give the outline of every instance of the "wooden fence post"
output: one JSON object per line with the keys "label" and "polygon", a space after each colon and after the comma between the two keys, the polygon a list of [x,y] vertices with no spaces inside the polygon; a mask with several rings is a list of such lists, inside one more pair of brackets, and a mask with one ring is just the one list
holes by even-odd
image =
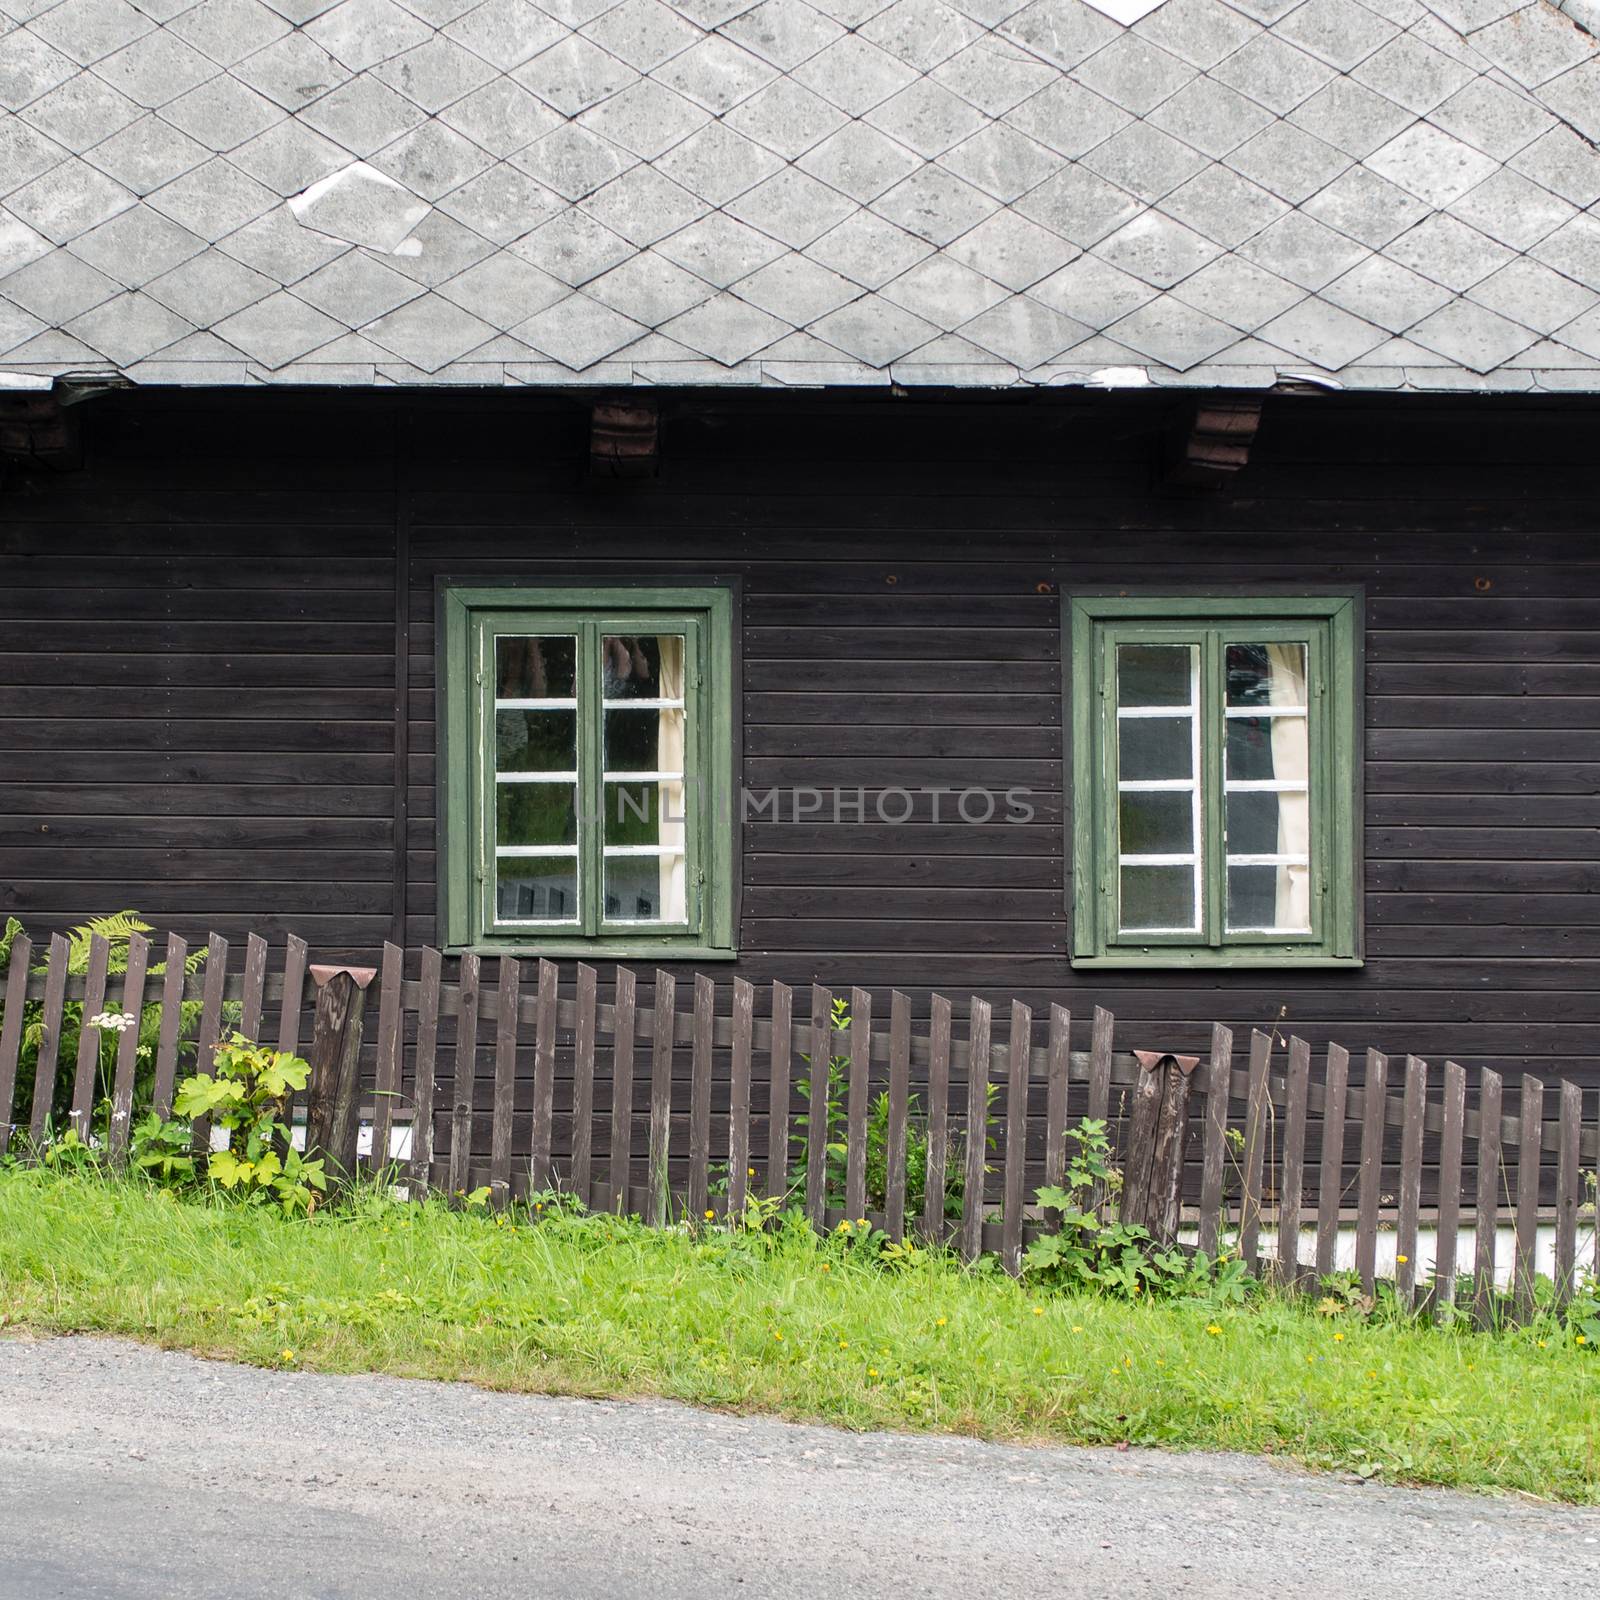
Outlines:
{"label": "wooden fence post", "polygon": [[1134,1051],[1141,1069],[1134,1091],[1134,1107],[1125,1160],[1120,1220],[1146,1227],[1157,1247],[1169,1247],[1176,1239],[1179,1227],[1184,1164],[1189,1133],[1189,1106],[1193,1077],[1199,1058],[1156,1051]]}
{"label": "wooden fence post", "polygon": [[308,970],[317,989],[313,1025],[307,1107],[306,1157],[321,1156],[328,1164],[330,1177],[346,1177],[355,1171],[358,1128],[357,1090],[366,990],[376,976],[377,968],[313,964]]}

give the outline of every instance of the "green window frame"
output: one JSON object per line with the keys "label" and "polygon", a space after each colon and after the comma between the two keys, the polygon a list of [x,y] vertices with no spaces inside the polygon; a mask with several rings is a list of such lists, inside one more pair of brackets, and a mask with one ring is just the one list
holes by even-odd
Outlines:
{"label": "green window frame", "polygon": [[1069,598],[1065,619],[1072,728],[1067,786],[1073,801],[1071,886],[1074,967],[1360,966],[1362,958],[1360,875],[1361,673],[1360,596],[1347,592],[1315,595],[1081,595]]}
{"label": "green window frame", "polygon": [[728,587],[524,587],[445,581],[439,588],[438,755],[440,936],[447,949],[609,958],[720,959],[735,954],[736,674],[734,664],[734,596]]}

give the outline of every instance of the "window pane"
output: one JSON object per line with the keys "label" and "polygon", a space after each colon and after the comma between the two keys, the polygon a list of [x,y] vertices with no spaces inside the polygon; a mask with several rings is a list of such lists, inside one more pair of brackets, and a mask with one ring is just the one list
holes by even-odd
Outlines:
{"label": "window pane", "polygon": [[605,717],[605,741],[604,764],[607,771],[666,771],[681,773],[684,768],[685,744],[685,714],[683,710],[624,706],[608,708]]}
{"label": "window pane", "polygon": [[1122,792],[1119,797],[1120,853],[1125,854],[1169,854],[1194,852],[1193,793],[1177,792],[1135,792]]}
{"label": "window pane", "polygon": [[607,635],[601,640],[603,693],[606,699],[681,699],[684,691],[684,637],[679,635]]}
{"label": "window pane", "polygon": [[1227,718],[1226,775],[1230,781],[1272,780],[1305,783],[1307,776],[1307,719],[1303,717],[1244,716]]}
{"label": "window pane", "polygon": [[1226,842],[1230,855],[1259,855],[1297,852],[1305,848],[1303,840],[1291,846],[1283,842],[1285,826],[1293,812],[1303,817],[1306,803],[1305,795],[1270,791],[1238,791],[1228,794],[1226,802]]}
{"label": "window pane", "polygon": [[576,857],[502,858],[497,862],[496,900],[497,917],[501,921],[576,921],[578,908]]}
{"label": "window pane", "polygon": [[1118,645],[1118,706],[1143,707],[1190,704],[1195,650],[1191,645]]}
{"label": "window pane", "polygon": [[1263,930],[1309,932],[1309,869],[1304,865],[1230,865],[1228,869],[1228,926],[1230,931]]}
{"label": "window pane", "polygon": [[1230,707],[1267,706],[1306,706],[1306,653],[1304,644],[1257,644],[1235,643],[1226,646],[1226,667],[1227,703]]}
{"label": "window pane", "polygon": [[670,845],[681,848],[684,842],[684,818],[685,788],[681,782],[605,783],[604,810],[604,841],[607,846]]}
{"label": "window pane", "polygon": [[496,661],[496,694],[498,698],[571,698],[575,693],[576,671],[576,640],[574,636],[500,635],[495,639]]}
{"label": "window pane", "polygon": [[1192,776],[1192,717],[1119,718],[1119,780],[1130,781],[1187,779]]}
{"label": "window pane", "polygon": [[1121,891],[1121,928],[1125,931],[1152,930],[1193,930],[1197,924],[1194,891],[1195,880],[1193,869],[1187,866],[1124,866],[1120,869]]}
{"label": "window pane", "polygon": [[576,767],[575,738],[576,712],[559,710],[497,710],[496,715],[496,765],[499,772],[573,771]]}
{"label": "window pane", "polygon": [[576,843],[577,837],[577,812],[576,789],[573,785],[533,783],[529,784],[497,784],[496,789],[496,844],[502,846],[526,846]]}
{"label": "window pane", "polygon": [[652,921],[678,923],[687,920],[686,911],[684,858],[678,854],[661,856],[637,855],[605,858],[605,915],[607,920]]}

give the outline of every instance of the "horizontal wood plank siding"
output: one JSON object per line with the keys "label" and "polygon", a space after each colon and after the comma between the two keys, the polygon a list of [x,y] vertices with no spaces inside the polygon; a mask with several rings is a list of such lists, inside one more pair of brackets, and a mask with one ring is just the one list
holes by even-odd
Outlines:
{"label": "horizontal wood plank siding", "polygon": [[[741,583],[744,781],[756,789],[863,788],[869,821],[766,817],[741,826],[740,960],[711,972],[720,994],[735,978],[828,986],[903,990],[920,1020],[933,990],[1071,1008],[1080,1049],[1097,1003],[1113,1009],[1132,1043],[1205,1053],[1213,1019],[1305,1038],[1319,1076],[1327,1042],[1463,1066],[1600,1084],[1600,556],[1587,455],[1600,407],[1577,401],[1273,399],[1249,469],[1221,494],[1172,493],[1160,484],[1161,441],[1182,400],[1146,396],[830,398],[682,396],[667,405],[658,479],[625,485],[586,482],[587,415],[580,397],[132,396],[85,405],[86,471],[9,477],[0,525],[0,913],[21,916],[39,949],[63,926],[128,905],[189,937],[302,934],[316,956],[377,955],[384,939],[435,940],[434,593],[437,578]],[[1349,587],[1366,587],[1365,966],[1360,972],[1073,972],[1066,962],[1068,793],[1063,768],[1061,596],[1075,588]],[[871,820],[874,796],[892,786],[1030,790],[1031,822],[969,826],[922,794],[903,827]],[[404,458],[408,530],[406,814],[395,806],[396,460]]]}

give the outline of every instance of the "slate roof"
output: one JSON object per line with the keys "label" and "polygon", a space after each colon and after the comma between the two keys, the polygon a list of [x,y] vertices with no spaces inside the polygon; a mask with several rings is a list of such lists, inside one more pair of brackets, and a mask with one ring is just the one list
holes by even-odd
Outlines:
{"label": "slate roof", "polygon": [[117,371],[146,384],[1028,384],[1147,382],[1255,387],[1304,373],[1360,388],[1600,389],[1600,41],[1544,0],[851,0],[0,0],[0,386]]}

